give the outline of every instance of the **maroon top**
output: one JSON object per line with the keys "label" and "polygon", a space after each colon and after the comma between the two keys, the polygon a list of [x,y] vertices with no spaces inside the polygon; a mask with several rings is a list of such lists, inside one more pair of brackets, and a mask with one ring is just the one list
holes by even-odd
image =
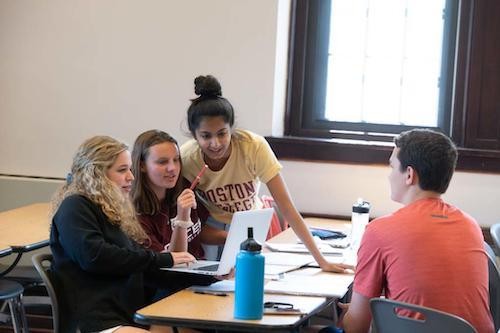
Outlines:
{"label": "maroon top", "polygon": [[[161,211],[155,215],[151,215],[139,214],[137,217],[146,233],[150,237],[151,243],[147,247],[152,250],[159,252],[164,250],[165,245],[169,244],[172,234],[172,229],[169,221],[174,218],[177,214],[175,206],[171,211],[164,202],[161,208]],[[191,209],[191,219],[194,224],[193,226],[187,229],[188,245],[188,252],[198,259],[204,259],[204,252],[201,245],[200,234],[203,223],[200,221],[198,213],[203,216],[208,214],[202,212],[207,209],[200,203],[197,204],[197,209]]]}

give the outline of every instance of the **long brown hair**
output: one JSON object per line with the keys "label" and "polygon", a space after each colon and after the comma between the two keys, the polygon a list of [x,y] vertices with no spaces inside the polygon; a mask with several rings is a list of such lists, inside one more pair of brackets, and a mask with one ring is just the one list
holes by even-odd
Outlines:
{"label": "long brown hair", "polygon": [[119,154],[128,149],[127,145],[108,136],[95,136],[81,143],[74,157],[71,169],[71,178],[57,191],[52,200],[52,216],[56,213],[63,200],[70,195],[77,194],[83,195],[101,207],[101,208],[111,224],[118,225],[122,230],[126,234],[137,242],[142,244],[149,239],[137,220],[134,209],[129,198],[123,194],[119,188],[106,176],[106,172],[115,162]]}
{"label": "long brown hair", "polygon": [[[144,165],[149,154],[149,148],[155,145],[167,142],[172,143],[179,149],[177,141],[167,133],[159,130],[149,130],[139,135],[134,144],[132,154],[132,168],[135,179],[132,185],[131,195],[136,210],[138,214],[154,215],[160,212],[162,204],[158,199],[151,187],[149,182],[147,172],[141,171],[141,167]],[[165,203],[170,207],[175,207],[177,196],[182,192],[182,176],[180,175],[173,189],[166,190]],[[180,162],[182,169],[182,160]]]}

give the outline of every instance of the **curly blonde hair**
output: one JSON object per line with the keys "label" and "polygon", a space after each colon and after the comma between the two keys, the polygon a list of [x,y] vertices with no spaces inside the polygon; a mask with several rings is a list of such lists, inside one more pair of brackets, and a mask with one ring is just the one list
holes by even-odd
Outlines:
{"label": "curly blonde hair", "polygon": [[121,230],[131,238],[141,244],[146,243],[149,239],[137,220],[133,206],[129,198],[123,194],[120,188],[106,176],[106,172],[115,162],[119,154],[128,149],[127,145],[108,136],[95,136],[81,143],[74,157],[72,163],[70,180],[57,191],[52,200],[52,215],[55,214],[63,200],[67,197],[74,194],[83,195],[101,207],[104,213],[112,224],[120,226]]}

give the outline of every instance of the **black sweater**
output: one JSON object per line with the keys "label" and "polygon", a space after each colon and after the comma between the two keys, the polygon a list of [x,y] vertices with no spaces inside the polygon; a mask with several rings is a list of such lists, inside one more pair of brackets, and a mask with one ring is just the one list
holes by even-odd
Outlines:
{"label": "black sweater", "polygon": [[61,204],[52,221],[50,244],[54,259],[52,270],[52,276],[59,302],[61,328],[63,332],[74,332],[77,326],[83,333],[98,331],[120,325],[134,325],[132,318],[135,311],[147,304],[145,293],[145,285],[152,285],[174,292],[193,284],[208,284],[214,281],[213,278],[201,276],[160,271],[159,267],[172,267],[173,261],[171,253],[157,253],[145,249],[133,241],[116,226],[111,224],[99,206],[83,196],[73,195],[66,198]]}

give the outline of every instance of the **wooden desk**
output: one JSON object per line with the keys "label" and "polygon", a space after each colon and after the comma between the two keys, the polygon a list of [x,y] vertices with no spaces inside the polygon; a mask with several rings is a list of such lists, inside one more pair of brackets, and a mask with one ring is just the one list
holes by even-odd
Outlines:
{"label": "wooden desk", "polygon": [[0,272],[0,276],[7,274],[17,263],[20,259],[23,253],[29,251],[37,249],[49,245],[50,224],[49,215],[50,203],[38,203],[2,212],[0,212],[0,257],[8,255],[12,253],[18,253],[17,257],[7,270]]}
{"label": "wooden desk", "polygon": [[311,316],[316,314],[330,305],[334,300],[321,297],[289,296],[265,294],[264,301],[271,301],[291,303],[296,307],[309,315],[264,315],[261,320],[239,320],[233,318],[234,300],[234,293],[229,293],[225,297],[202,294],[197,294],[190,290],[183,290],[142,309],[135,314],[134,319],[137,323],[149,325],[165,325],[183,327],[200,328],[233,331],[274,332],[291,332],[298,331],[299,326]]}
{"label": "wooden desk", "polygon": [[[234,300],[234,294],[230,293],[225,297],[201,294],[196,294],[190,290],[184,290],[163,299],[136,312],[134,319],[137,323],[149,325],[162,325],[223,330],[229,331],[278,332],[298,332],[301,325],[311,317],[330,306],[336,298],[270,294],[266,293],[264,297],[265,301],[271,301],[291,303],[297,308],[302,310],[308,315],[266,315],[260,320],[238,320],[233,318]],[[306,268],[289,274],[307,276],[307,279],[314,279],[317,283],[339,289],[338,296],[343,296],[353,279],[353,274],[339,274],[322,272],[319,268]],[[310,226],[335,229],[349,232],[351,223],[339,220],[307,219],[306,223]],[[297,236],[289,229],[275,237],[270,241],[279,243],[296,242]]]}

